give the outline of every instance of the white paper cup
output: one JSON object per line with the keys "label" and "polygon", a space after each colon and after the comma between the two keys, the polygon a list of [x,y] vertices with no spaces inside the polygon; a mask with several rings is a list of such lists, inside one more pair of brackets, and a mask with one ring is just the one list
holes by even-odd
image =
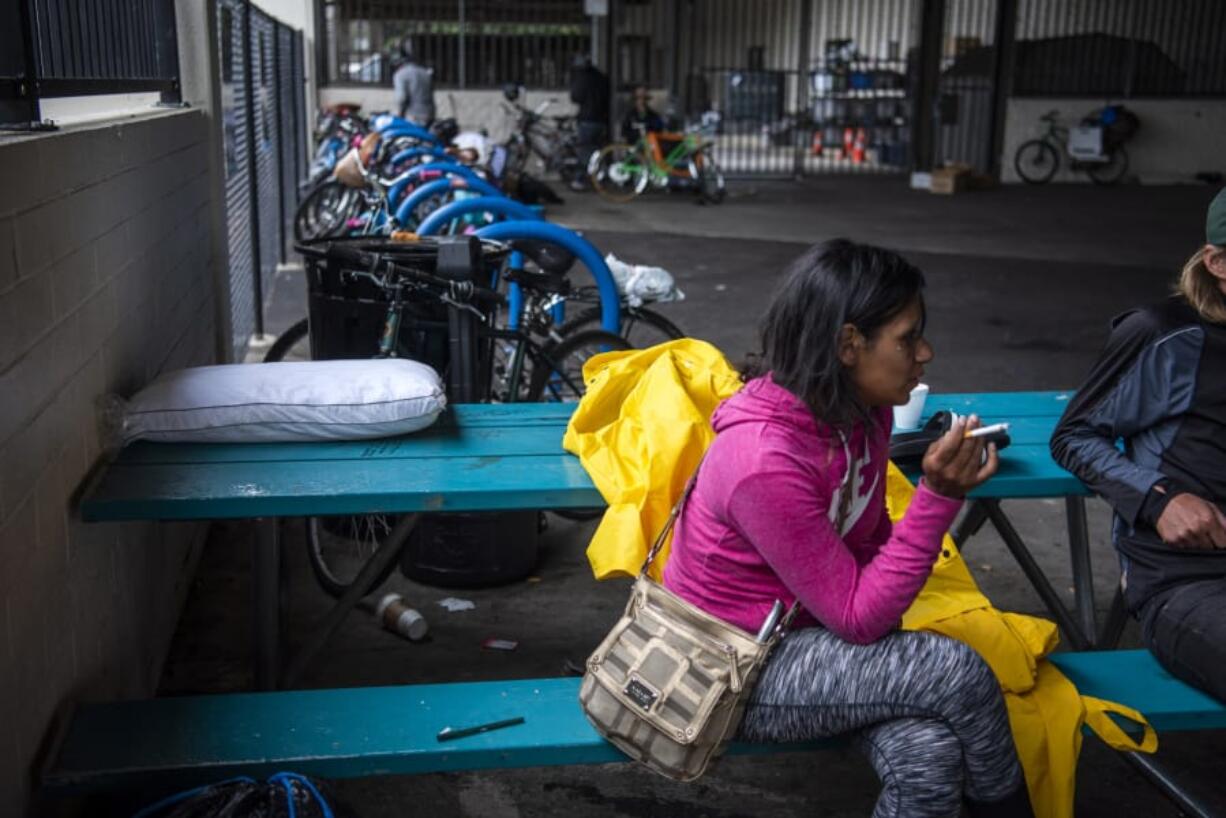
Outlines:
{"label": "white paper cup", "polygon": [[895,427],[900,430],[912,430],[918,427],[929,391],[929,385],[921,383],[911,391],[909,401],[905,405],[893,407]]}

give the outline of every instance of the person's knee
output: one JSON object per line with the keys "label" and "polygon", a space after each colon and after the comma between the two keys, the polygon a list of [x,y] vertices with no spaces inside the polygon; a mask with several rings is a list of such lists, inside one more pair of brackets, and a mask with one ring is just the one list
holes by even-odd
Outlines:
{"label": "person's knee", "polygon": [[1147,610],[1143,630],[1143,642],[1163,666],[1175,676],[1226,701],[1226,582],[1192,584],[1176,589]]}
{"label": "person's knee", "polygon": [[922,804],[924,814],[943,814],[947,809],[955,815],[962,796],[964,785],[964,765],[962,748],[955,734],[942,721],[922,719],[900,719],[868,729],[860,737],[861,746],[899,810],[899,815],[914,814]]}
{"label": "person's knee", "polygon": [[954,687],[964,689],[984,689],[999,690],[999,685],[991,668],[979,653],[971,646],[958,640],[938,634],[928,634],[931,640],[930,649],[933,654],[933,677],[940,680],[942,687]]}

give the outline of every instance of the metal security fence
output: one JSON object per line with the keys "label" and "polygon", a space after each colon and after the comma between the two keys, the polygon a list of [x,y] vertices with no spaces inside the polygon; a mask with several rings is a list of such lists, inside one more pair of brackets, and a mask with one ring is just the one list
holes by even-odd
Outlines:
{"label": "metal security fence", "polygon": [[232,343],[236,358],[241,359],[253,334],[263,334],[263,305],[279,259],[285,259],[291,236],[290,224],[298,202],[299,181],[304,177],[306,133],[301,36],[244,0],[217,0],[220,70]]}
{"label": "metal security fence", "polygon": [[565,88],[573,55],[590,51],[591,27],[580,0],[401,0],[327,0],[324,5],[327,81],[332,83],[388,85],[398,60],[401,42],[408,37],[417,61],[434,69],[436,88],[490,88],[513,82],[536,88]]}
{"label": "metal security fence", "polygon": [[1226,3],[1213,0],[1019,0],[1011,92],[1019,96],[1092,96],[1116,98],[1226,96]]}
{"label": "metal security fence", "polygon": [[944,19],[944,35],[941,42],[939,79],[933,107],[934,148],[934,165],[965,164],[983,173],[991,170],[995,153],[993,134],[998,96],[997,79],[1000,55],[997,43],[999,3],[980,0],[946,0]]}
{"label": "metal security fence", "polygon": [[163,102],[176,103],[180,100],[178,53],[173,0],[144,0],[138,3],[121,0],[95,0],[89,3],[72,0],[0,0],[0,128],[42,127],[39,99],[45,98],[133,92],[161,92]]}
{"label": "metal security fence", "polygon": [[912,124],[908,72],[916,47],[915,21],[920,0],[694,0],[674,5],[671,18],[666,3],[618,4],[613,23],[614,76],[622,89],[639,82],[676,88],[672,114],[690,124],[703,123],[715,130],[715,156],[729,175],[788,176],[824,173],[898,173],[908,169]]}

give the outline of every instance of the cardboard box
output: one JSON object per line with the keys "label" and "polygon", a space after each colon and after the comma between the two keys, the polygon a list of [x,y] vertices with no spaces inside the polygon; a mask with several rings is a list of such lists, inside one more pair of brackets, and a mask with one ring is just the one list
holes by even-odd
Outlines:
{"label": "cardboard box", "polygon": [[931,174],[930,191],[935,194],[949,195],[966,190],[970,180],[971,170],[969,166],[961,164],[953,164],[934,170]]}

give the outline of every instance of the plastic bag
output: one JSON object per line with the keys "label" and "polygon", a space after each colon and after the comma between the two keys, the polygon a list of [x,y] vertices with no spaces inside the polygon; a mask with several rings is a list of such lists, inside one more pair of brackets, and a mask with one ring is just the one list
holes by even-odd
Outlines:
{"label": "plastic bag", "polygon": [[684,294],[677,287],[673,276],[661,267],[629,264],[618,259],[611,253],[606,256],[605,261],[626,304],[635,308],[646,302],[658,302],[679,301],[684,299]]}
{"label": "plastic bag", "polygon": [[325,798],[324,784],[295,773],[284,772],[273,775],[262,783],[246,776],[230,779],[178,793],[147,806],[136,813],[132,818],[357,818],[353,812],[340,809]]}

